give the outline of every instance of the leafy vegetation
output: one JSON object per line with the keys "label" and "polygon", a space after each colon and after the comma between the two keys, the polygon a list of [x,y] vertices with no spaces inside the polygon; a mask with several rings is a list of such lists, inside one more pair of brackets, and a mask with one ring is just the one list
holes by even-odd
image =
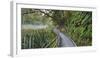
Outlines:
{"label": "leafy vegetation", "polygon": [[92,12],[88,12],[78,11],[73,11],[72,10],[71,15],[69,19],[67,24],[66,25],[67,33],[68,33],[71,38],[72,36],[72,38],[75,42],[77,45],[78,46],[91,46],[92,44]]}
{"label": "leafy vegetation", "polygon": [[75,42],[77,46],[91,46],[92,44],[92,12],[90,11],[77,11],[61,10],[56,10],[42,9],[38,9],[26,8],[22,8],[21,11],[21,24],[23,25],[25,24],[38,25],[36,26],[41,25],[48,25],[48,27],[46,28],[39,29],[35,30],[27,29],[29,30],[22,29],[21,34],[22,34],[21,38],[22,36],[22,42],[21,46],[22,44],[22,49],[35,48],[49,48],[58,47],[57,44],[57,40],[56,36],[52,30],[55,28],[57,28],[67,36],[67,35]]}
{"label": "leafy vegetation", "polygon": [[22,30],[22,41],[21,39],[22,43],[22,49],[28,49],[31,48],[29,49],[34,48],[53,48],[57,47],[55,34],[53,33],[54,32],[46,29],[42,29],[40,30]]}

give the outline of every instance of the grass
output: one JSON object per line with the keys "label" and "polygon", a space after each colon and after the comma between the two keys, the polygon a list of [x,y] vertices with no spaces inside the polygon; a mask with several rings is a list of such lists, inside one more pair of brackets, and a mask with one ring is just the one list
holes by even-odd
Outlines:
{"label": "grass", "polygon": [[53,31],[45,29],[33,30],[24,30],[24,28],[21,32],[21,48],[24,49],[38,48],[53,48],[57,47],[57,45],[56,42],[57,44],[56,40],[56,36],[53,32]]}

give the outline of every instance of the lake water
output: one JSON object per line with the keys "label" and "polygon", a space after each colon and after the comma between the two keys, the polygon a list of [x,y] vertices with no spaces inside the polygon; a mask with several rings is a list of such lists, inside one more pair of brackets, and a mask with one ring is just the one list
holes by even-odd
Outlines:
{"label": "lake water", "polygon": [[48,25],[38,25],[26,24],[22,24],[22,29],[44,29],[48,27]]}

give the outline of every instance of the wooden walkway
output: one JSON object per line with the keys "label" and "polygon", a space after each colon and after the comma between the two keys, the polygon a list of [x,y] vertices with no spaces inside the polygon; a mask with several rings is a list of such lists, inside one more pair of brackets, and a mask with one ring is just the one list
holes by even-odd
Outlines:
{"label": "wooden walkway", "polygon": [[74,41],[72,39],[65,35],[57,29],[54,29],[54,33],[58,34],[57,35],[57,39],[58,45],[60,47],[76,47],[76,45]]}

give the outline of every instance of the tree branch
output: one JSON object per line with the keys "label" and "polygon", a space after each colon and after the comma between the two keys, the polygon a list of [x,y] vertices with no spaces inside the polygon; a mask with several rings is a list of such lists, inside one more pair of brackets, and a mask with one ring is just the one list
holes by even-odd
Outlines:
{"label": "tree branch", "polygon": [[[49,15],[49,14],[44,12],[40,10],[37,10],[49,17],[53,18],[53,17]],[[22,15],[34,13],[34,11],[29,11],[31,12],[22,13]]]}

